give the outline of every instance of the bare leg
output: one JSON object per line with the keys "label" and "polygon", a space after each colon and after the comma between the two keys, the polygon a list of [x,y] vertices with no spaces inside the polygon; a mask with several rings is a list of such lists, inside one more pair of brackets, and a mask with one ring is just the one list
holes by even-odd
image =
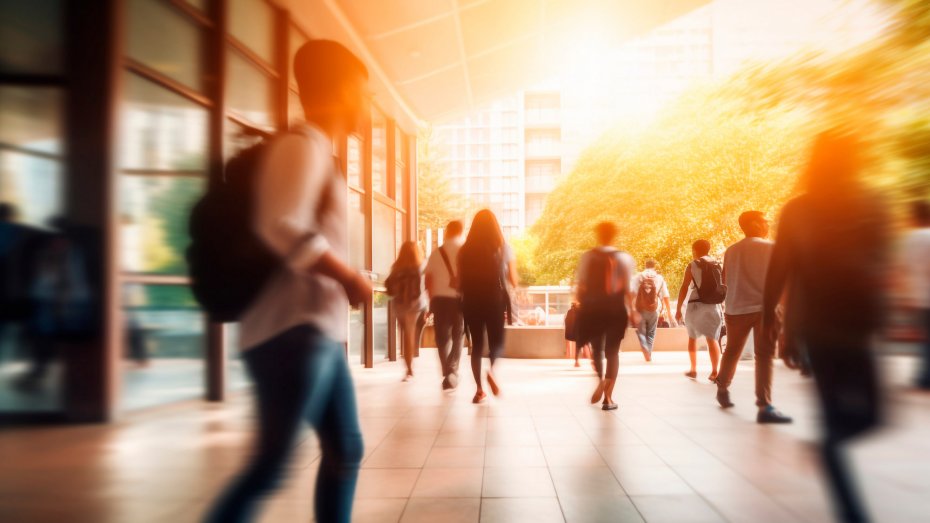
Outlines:
{"label": "bare leg", "polygon": [[707,339],[709,354],[712,366],[712,372],[709,379],[714,382],[718,374],[718,370],[721,353],[719,342],[716,340]]}
{"label": "bare leg", "polygon": [[413,357],[415,350],[416,331],[415,320],[406,322],[403,330],[404,356],[407,372],[407,376],[413,376]]}
{"label": "bare leg", "polygon": [[697,340],[695,339],[689,338],[688,345],[688,350],[690,362],[690,369],[689,373],[693,374],[696,373],[697,359]]}

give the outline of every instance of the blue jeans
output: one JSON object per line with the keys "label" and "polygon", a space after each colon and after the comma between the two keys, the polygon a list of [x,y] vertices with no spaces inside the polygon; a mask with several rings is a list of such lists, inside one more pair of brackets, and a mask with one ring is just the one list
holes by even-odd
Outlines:
{"label": "blue jeans", "polygon": [[659,316],[657,311],[640,311],[641,321],[637,329],[637,333],[641,347],[647,351],[651,356],[653,349],[658,320]]}
{"label": "blue jeans", "polygon": [[245,352],[244,361],[253,380],[256,394],[259,431],[254,456],[244,472],[231,484],[215,505],[207,519],[211,523],[247,522],[253,520],[259,499],[277,486],[283,475],[292,452],[302,423],[306,421],[315,429],[319,437],[322,453],[315,493],[315,520],[322,522],[349,522],[363,449],[353,385],[342,345],[327,338],[313,326],[300,324]]}
{"label": "blue jeans", "polygon": [[921,310],[921,320],[923,321],[924,333],[924,337],[922,345],[923,353],[923,365],[922,370],[917,379],[917,385],[922,388],[926,389],[930,389],[930,308]]}

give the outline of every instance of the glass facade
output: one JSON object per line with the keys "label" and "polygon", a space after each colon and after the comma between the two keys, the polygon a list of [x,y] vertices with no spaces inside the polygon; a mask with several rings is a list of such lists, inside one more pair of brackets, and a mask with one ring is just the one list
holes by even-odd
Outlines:
{"label": "glass facade", "polygon": [[[296,51],[309,37],[284,8],[265,0],[117,0],[115,27],[101,27],[80,10],[67,11],[84,30],[125,35],[111,65],[119,63],[122,69],[115,77],[94,76],[95,85],[110,86],[120,99],[95,101],[101,107],[113,107],[115,127],[110,133],[104,118],[82,127],[69,122],[71,89],[83,88],[67,75],[83,75],[84,67],[66,67],[69,22],[61,0],[0,3],[0,35],[5,45],[0,52],[0,199],[6,217],[0,227],[38,242],[40,256],[67,252],[68,267],[82,275],[75,285],[87,291],[80,296],[117,296],[116,310],[106,315],[112,339],[93,338],[98,365],[117,377],[119,387],[102,391],[93,401],[98,420],[119,413],[192,398],[221,399],[224,389],[238,388],[247,383],[239,357],[236,325],[211,326],[192,296],[185,258],[188,214],[224,161],[270,134],[304,119],[291,63]],[[348,263],[374,277],[374,304],[350,313],[347,351],[351,364],[369,366],[389,355],[389,301],[383,291],[383,280],[399,246],[413,225],[409,208],[413,185],[410,153],[414,139],[386,113],[376,108],[369,128],[335,147],[347,177]],[[33,336],[29,319],[0,324],[0,415],[11,412],[66,412],[62,391],[71,363],[56,336]],[[113,165],[103,162],[94,179],[68,179],[77,164],[71,162],[71,144],[89,145],[113,152]],[[80,212],[99,227],[95,241],[84,243],[70,236],[69,217]],[[82,201],[69,195],[71,184],[89,193],[114,196],[81,208]],[[0,242],[4,265],[21,254],[7,242]],[[114,267],[102,282],[83,267]],[[86,129],[99,134],[73,142],[73,129]],[[217,17],[226,14],[228,34],[216,34]],[[109,61],[103,52],[91,58],[102,64]],[[21,291],[30,292],[27,278]]]}

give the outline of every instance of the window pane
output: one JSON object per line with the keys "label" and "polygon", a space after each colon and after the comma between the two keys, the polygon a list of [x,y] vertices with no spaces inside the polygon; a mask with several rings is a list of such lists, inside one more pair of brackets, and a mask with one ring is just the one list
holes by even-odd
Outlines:
{"label": "window pane", "polygon": [[355,135],[350,135],[347,140],[347,180],[349,185],[361,188],[362,175],[361,164],[361,140]]}
{"label": "window pane", "polygon": [[122,267],[125,271],[164,274],[185,275],[187,270],[184,252],[189,242],[188,221],[190,209],[205,189],[205,180],[200,178],[157,176],[124,176],[121,180],[120,194],[121,219]]}
{"label": "window pane", "polygon": [[0,2],[0,71],[7,73],[54,74],[62,72],[63,67],[62,52],[63,21],[61,0],[11,0]]}
{"label": "window pane", "polygon": [[202,397],[204,390],[205,347],[204,318],[188,287],[129,284],[122,287],[125,312],[124,339],[124,358],[131,364],[125,368],[123,379],[124,410],[131,410]]}
{"label": "window pane", "polygon": [[405,218],[405,214],[400,212],[396,212],[395,227],[395,252],[399,252],[400,247],[404,242],[406,238],[404,224]]}
{"label": "window pane", "polygon": [[239,54],[230,49],[227,53],[228,59],[227,99],[228,107],[243,117],[256,124],[270,127],[274,127],[274,82],[260,70]]}
{"label": "window pane", "polygon": [[8,151],[0,150],[0,201],[11,204],[15,207],[18,221],[26,224],[46,226],[51,219],[63,212],[62,202],[63,184],[61,162],[40,157]]}
{"label": "window pane", "polygon": [[236,153],[257,143],[261,140],[261,137],[252,130],[228,119],[225,124],[224,133],[224,142],[223,146],[224,152],[224,158],[228,160]]}
{"label": "window pane", "polygon": [[381,281],[387,277],[395,257],[395,211],[390,207],[376,201],[373,207],[373,228],[372,232],[373,264],[373,270]]}
{"label": "window pane", "polygon": [[203,107],[135,75],[127,73],[125,104],[121,116],[122,123],[121,167],[125,169],[178,170],[206,170],[206,152],[207,112]]}
{"label": "window pane", "polygon": [[365,327],[364,322],[364,313],[360,310],[350,310],[349,321],[348,360],[350,364],[356,364],[362,361],[361,356],[363,350],[364,344]]}
{"label": "window pane", "polygon": [[349,190],[348,195],[348,214],[349,242],[349,262],[352,267],[360,270],[365,269],[365,261],[366,229],[364,212],[362,202],[363,196],[357,192]]}
{"label": "window pane", "polygon": [[229,32],[237,39],[270,64],[274,62],[273,43],[272,35],[274,22],[274,13],[270,5],[263,0],[229,0]]}
{"label": "window pane", "polygon": [[[373,353],[375,362],[384,361],[388,356],[388,308],[389,298],[386,293],[375,291],[373,298]],[[398,355],[400,355],[400,351],[398,347]]]}
{"label": "window pane", "polygon": [[305,121],[305,114],[298,94],[292,90],[288,90],[288,123],[292,126],[299,124]]}
{"label": "window pane", "polygon": [[62,153],[61,133],[62,93],[60,89],[28,87],[0,87],[0,143],[6,144],[33,151],[56,154]]}
{"label": "window pane", "polygon": [[290,27],[289,34],[288,64],[290,81],[292,85],[297,86],[294,74],[294,57],[301,46],[309,40],[297,29],[293,26]]}
{"label": "window pane", "polygon": [[395,166],[395,198],[399,208],[406,209],[408,208],[408,198],[407,175],[407,166],[398,162]]}
{"label": "window pane", "polygon": [[373,190],[382,194],[388,195],[387,165],[387,130],[386,121],[379,111],[373,109],[372,120],[372,172],[372,184]]}
{"label": "window pane", "polygon": [[203,34],[199,26],[191,19],[161,0],[130,0],[128,8],[128,55],[161,73],[197,90],[204,90],[202,56]]}

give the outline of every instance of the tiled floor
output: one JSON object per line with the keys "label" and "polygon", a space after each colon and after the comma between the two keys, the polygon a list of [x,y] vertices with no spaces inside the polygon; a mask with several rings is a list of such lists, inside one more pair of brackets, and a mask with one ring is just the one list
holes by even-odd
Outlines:
{"label": "tiled floor", "polygon": [[[754,424],[751,361],[743,363],[732,392],[737,408],[723,412],[715,406],[712,384],[682,378],[685,353],[661,353],[651,365],[643,363],[640,354],[623,354],[618,394],[620,410],[608,414],[584,402],[594,384],[590,368],[573,369],[567,361],[504,360],[499,373],[504,395],[478,407],[469,403],[474,389],[465,373],[461,389],[453,394],[440,393],[435,351],[425,350],[417,363],[418,379],[402,384],[400,364],[388,363],[355,372],[366,448],[355,507],[355,520],[362,522],[593,522],[597,521],[702,522],[823,522],[831,519],[810,443],[816,435],[816,411],[810,401],[809,382],[779,367],[775,389],[776,404],[798,420],[791,426],[764,427]],[[224,406],[191,403],[134,416],[111,426],[50,427],[8,430],[0,435],[0,522],[184,523],[198,521],[212,499],[246,459],[252,432],[248,396],[240,396]],[[892,409],[890,427],[851,449],[875,521],[896,523],[930,521],[930,415],[930,397],[904,388],[914,361],[904,356],[884,358]],[[289,480],[265,506],[262,522],[310,521],[317,445],[309,431],[295,455]]]}

